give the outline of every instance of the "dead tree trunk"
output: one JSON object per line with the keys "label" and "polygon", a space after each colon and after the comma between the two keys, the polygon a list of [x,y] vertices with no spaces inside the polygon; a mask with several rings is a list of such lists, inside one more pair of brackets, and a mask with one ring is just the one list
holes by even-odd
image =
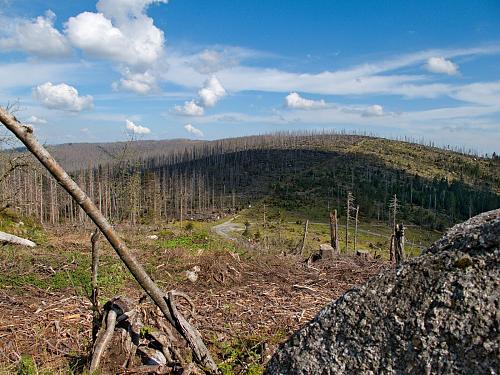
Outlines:
{"label": "dead tree trunk", "polygon": [[330,232],[331,240],[330,244],[334,250],[334,252],[338,254],[340,251],[339,245],[338,230],[337,214],[337,210],[334,210],[334,212],[330,214]]}
{"label": "dead tree trunk", "polygon": [[300,255],[303,255],[304,253],[305,246],[307,238],[308,230],[308,228],[309,220],[306,220],[304,227],[304,233],[302,242],[300,251]]}
{"label": "dead tree trunk", "polygon": [[403,224],[397,224],[396,227],[394,238],[394,249],[396,265],[397,267],[404,259],[404,255],[405,229]]}
{"label": "dead tree trunk", "polygon": [[391,263],[394,261],[394,254],[395,240],[395,236],[396,235],[392,234],[390,240],[390,244],[389,255],[390,259],[389,259]]}
{"label": "dead tree trunk", "polygon": [[359,206],[356,207],[355,221],[355,225],[354,240],[354,252],[356,252],[357,248],[357,238],[358,224]]}
{"label": "dead tree trunk", "polygon": [[[50,172],[58,182],[73,198],[82,208],[104,235],[137,281],[160,309],[168,321],[175,327],[176,323],[170,313],[165,294],[153,281],[125,244],[111,225],[85,193],[48,152],[35,138],[30,127],[24,126],[4,109],[0,107],[0,122],[4,124]],[[184,335],[195,355],[196,361],[209,372],[217,373],[218,369],[203,341],[198,331],[189,326],[192,331],[190,335]]]}
{"label": "dead tree trunk", "polygon": [[35,247],[36,245],[35,243],[29,240],[10,234],[4,232],[0,232],[0,243],[4,243],[3,242],[21,245],[31,247]]}
{"label": "dead tree trunk", "polygon": [[347,196],[346,205],[346,223],[345,244],[345,248],[346,254],[348,251],[349,229],[350,212],[351,212],[354,199],[354,198],[351,192],[348,192]]}

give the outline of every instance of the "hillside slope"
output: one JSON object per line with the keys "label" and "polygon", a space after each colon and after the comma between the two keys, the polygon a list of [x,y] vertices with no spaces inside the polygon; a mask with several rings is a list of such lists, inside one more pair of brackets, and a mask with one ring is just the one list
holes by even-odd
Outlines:
{"label": "hillside slope", "polygon": [[[450,225],[482,212],[500,207],[500,160],[479,157],[421,145],[372,137],[329,133],[321,134],[290,134],[289,133],[201,142],[183,140],[53,146],[53,152],[65,166],[84,166],[71,173],[111,218],[116,221],[196,218],[236,211],[249,205],[261,202],[278,210],[284,210],[309,218],[326,218],[329,210],[336,209],[345,217],[345,197],[350,191],[355,197],[354,207],[360,205],[360,215],[363,220],[391,220],[389,205],[395,194],[399,205],[398,219],[441,230]],[[36,174],[31,184],[40,187],[39,197],[47,193],[47,206],[39,210],[44,220],[78,219],[76,208],[59,188]],[[22,190],[16,204],[31,212],[36,212],[35,203],[29,194],[23,198]],[[47,207],[56,203],[59,208]],[[29,185],[23,191],[30,192]]]}

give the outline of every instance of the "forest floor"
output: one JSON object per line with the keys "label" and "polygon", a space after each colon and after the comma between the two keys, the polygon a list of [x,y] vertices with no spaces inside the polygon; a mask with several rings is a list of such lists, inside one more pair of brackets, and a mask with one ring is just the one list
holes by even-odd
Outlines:
{"label": "forest floor", "polygon": [[[187,229],[176,224],[158,226],[144,225],[135,227],[123,226],[117,227],[139,260],[164,291],[175,289],[188,293],[197,308],[190,322],[198,328],[224,374],[258,374],[279,344],[293,332],[315,316],[326,304],[336,299],[353,286],[358,285],[390,266],[383,258],[361,258],[350,252],[331,260],[322,260],[308,267],[303,257],[288,254],[273,245],[277,240],[262,230],[261,239],[255,239],[255,232],[243,237],[241,233],[242,223],[223,225],[222,236],[212,230],[213,223],[194,223]],[[20,361],[34,361],[40,374],[81,373],[86,361],[90,346],[92,314],[88,296],[90,292],[90,235],[92,225],[82,226],[61,226],[25,231],[38,239],[39,246],[33,249],[7,245],[0,248],[0,374],[14,373]],[[110,247],[102,240],[102,252],[99,278],[102,302],[117,294],[139,300],[143,293]],[[194,283],[188,280],[185,271],[200,267],[199,279]],[[308,244],[310,252],[316,248],[315,240]],[[313,229],[312,237],[319,236],[322,228],[318,226],[318,233]],[[287,247],[281,228],[279,236]],[[245,217],[234,220],[239,223]],[[16,234],[23,235],[22,229]],[[224,234],[234,239],[224,238]]]}

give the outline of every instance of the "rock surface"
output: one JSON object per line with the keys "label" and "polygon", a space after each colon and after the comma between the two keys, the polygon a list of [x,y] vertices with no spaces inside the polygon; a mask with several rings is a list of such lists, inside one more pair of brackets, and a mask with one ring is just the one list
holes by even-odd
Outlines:
{"label": "rock surface", "polygon": [[322,310],[317,317],[292,336],[275,354],[267,367],[266,374],[496,374],[499,370],[499,345],[498,324],[500,320],[499,302],[500,286],[500,209],[482,214],[454,227],[442,238],[425,251],[423,255],[403,263],[399,268],[386,271],[362,286],[350,290],[339,299]]}

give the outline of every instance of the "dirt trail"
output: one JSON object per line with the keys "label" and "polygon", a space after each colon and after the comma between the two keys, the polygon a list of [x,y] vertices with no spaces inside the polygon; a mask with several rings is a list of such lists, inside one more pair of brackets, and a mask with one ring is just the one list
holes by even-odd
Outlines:
{"label": "dirt trail", "polygon": [[227,239],[229,239],[235,241],[238,239],[232,235],[231,232],[236,231],[243,231],[244,229],[244,225],[237,223],[235,223],[232,221],[238,217],[236,216],[221,224],[212,227],[212,231],[213,231],[217,234]]}

